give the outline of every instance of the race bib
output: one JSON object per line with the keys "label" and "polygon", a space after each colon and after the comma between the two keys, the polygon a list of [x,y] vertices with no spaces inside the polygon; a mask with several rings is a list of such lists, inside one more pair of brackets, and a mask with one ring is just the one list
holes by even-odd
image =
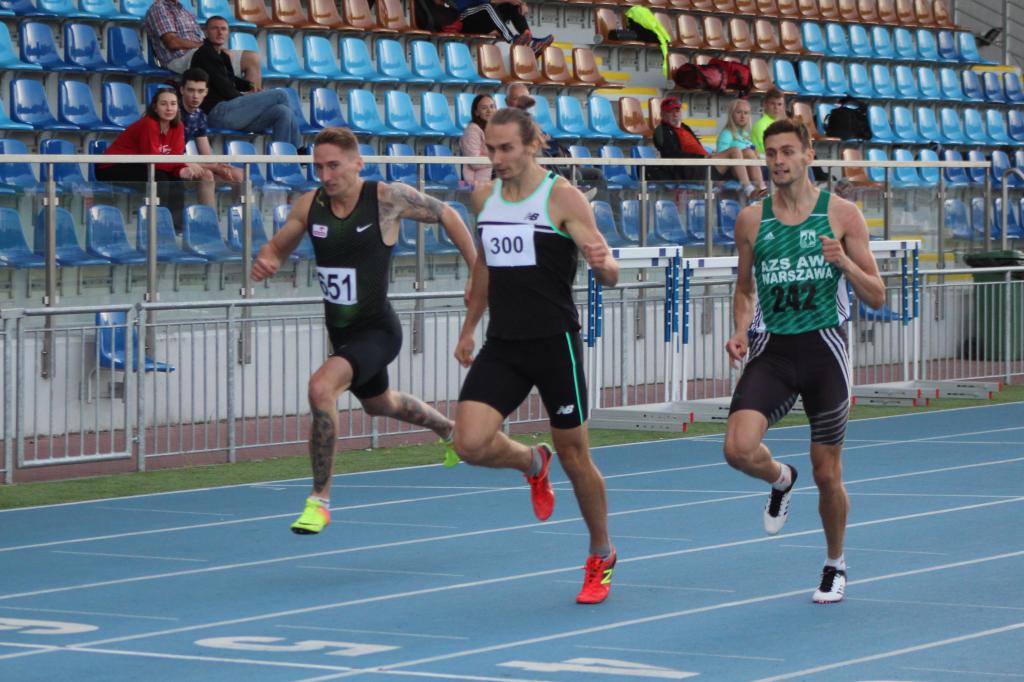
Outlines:
{"label": "race bib", "polygon": [[318,278],[324,301],[334,304],[350,306],[357,304],[356,275],[356,270],[351,268],[341,268],[317,267]]}
{"label": "race bib", "polygon": [[493,267],[520,267],[536,265],[536,255],[535,251],[533,225],[485,225],[482,229],[482,243],[487,264]]}

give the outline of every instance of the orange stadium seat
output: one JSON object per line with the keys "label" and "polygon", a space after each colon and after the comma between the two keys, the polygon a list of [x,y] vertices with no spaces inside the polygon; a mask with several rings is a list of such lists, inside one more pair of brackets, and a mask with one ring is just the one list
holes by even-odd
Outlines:
{"label": "orange stadium seat", "polygon": [[920,26],[931,27],[937,26],[936,18],[934,14],[932,0],[915,0],[914,6],[917,22]]}
{"label": "orange stadium seat", "polygon": [[536,84],[544,82],[544,77],[532,48],[526,45],[510,45],[509,58],[510,68],[513,80]]}
{"label": "orange stadium seat", "polygon": [[780,12],[777,0],[756,0],[757,12],[759,16],[774,17],[778,17]]}
{"label": "orange stadium seat", "polygon": [[824,142],[838,142],[840,138],[825,136],[817,127],[815,119],[811,105],[807,102],[793,102],[793,117],[801,119],[807,126],[813,140]]}
{"label": "orange stadium seat", "polygon": [[392,30],[404,35],[417,35],[428,36],[433,34],[429,31],[413,27],[406,16],[401,0],[377,0],[376,5],[378,22],[381,27]]}
{"label": "orange stadium seat", "polygon": [[949,10],[945,0],[934,0],[932,7],[933,15],[938,26],[944,28],[953,28],[957,25],[953,21],[949,13]]}
{"label": "orange stadium seat", "polygon": [[698,50],[706,48],[704,40],[700,32],[698,23],[694,15],[684,14],[677,15],[678,45],[685,48]]}
{"label": "orange stadium seat", "polygon": [[857,12],[861,21],[868,23],[882,23],[878,13],[877,0],[858,0],[857,5]]}
{"label": "orange stadium seat", "polygon": [[686,54],[679,52],[670,52],[668,55],[668,60],[667,67],[669,76],[669,80],[673,80],[674,73],[683,65],[689,63],[690,60]]}
{"label": "orange stadium seat", "polygon": [[575,80],[586,85],[601,88],[622,88],[621,84],[611,82],[604,78],[599,69],[592,49],[587,47],[573,48],[572,58],[573,66],[573,73]]}
{"label": "orange stadium seat", "polygon": [[[757,16],[757,4],[756,0],[734,0],[735,8],[735,13],[744,15]],[[715,10],[719,12],[724,10]]]}
{"label": "orange stadium seat", "polygon": [[512,78],[505,64],[501,50],[498,45],[482,43],[477,45],[477,61],[480,75],[486,78],[495,79],[505,83],[511,82]]}
{"label": "orange stadium seat", "polygon": [[641,46],[646,44],[641,41],[620,41],[612,40],[608,37],[610,31],[622,29],[622,24],[618,13],[614,9],[606,8],[597,8],[595,11],[595,26],[604,43],[619,45],[632,45]]}
{"label": "orange stadium seat", "polygon": [[[843,167],[843,177],[852,184],[865,188],[879,188],[882,184],[870,180],[864,167]],[[844,148],[841,153],[842,160],[847,161],[863,161],[863,154],[859,148]]]}
{"label": "orange stadium seat", "polygon": [[315,22],[309,21],[306,13],[299,0],[272,0],[272,14],[274,21],[285,25],[294,29],[312,29],[323,28]]}
{"label": "orange stadium seat", "polygon": [[757,51],[774,54],[782,52],[782,46],[773,23],[764,19],[759,19],[755,21],[754,28],[755,41]]}
{"label": "orange stadium seat", "polygon": [[795,19],[799,19],[803,18],[803,15],[797,0],[778,0],[778,12],[781,17]]}
{"label": "orange stadium seat", "polygon": [[729,50],[729,45],[722,20],[716,16],[705,16],[703,22],[704,41],[708,49],[725,51]]}
{"label": "orange stadium seat", "polygon": [[871,0],[875,2],[879,21],[885,24],[896,25],[900,24],[894,0]]}
{"label": "orange stadium seat", "polygon": [[396,31],[382,28],[378,23],[373,13],[369,8],[367,0],[343,0],[344,13],[346,21],[355,28],[376,32],[384,32],[395,33]]}
{"label": "orange stadium seat", "polygon": [[730,50],[741,52],[752,52],[756,51],[756,45],[747,20],[739,17],[734,17],[729,20]]}
{"label": "orange stadium seat", "polygon": [[675,24],[670,16],[664,12],[655,12],[654,14],[655,18],[670,37],[670,45],[677,46],[678,44],[678,39]]}
{"label": "orange stadium seat", "polygon": [[770,68],[767,61],[763,58],[755,57],[750,59],[748,65],[751,72],[752,88],[752,92],[759,93],[764,93],[769,91],[775,87]]}
{"label": "orange stadium seat", "polygon": [[905,26],[918,26],[916,12],[914,6],[914,0],[895,0],[896,8],[896,12],[899,23]]}
{"label": "orange stadium seat", "polygon": [[818,7],[821,20],[830,21],[838,21],[840,18],[837,2],[837,0],[818,0]]}
{"label": "orange stadium seat", "polygon": [[821,15],[818,5],[817,0],[798,0],[798,8],[803,19],[808,20],[815,20],[820,19]]}
{"label": "orange stadium seat", "polygon": [[658,97],[653,97],[648,99],[647,104],[649,125],[652,131],[660,125],[661,119],[660,111],[662,98]]}
{"label": "orange stadium seat", "polygon": [[838,10],[841,21],[852,22],[860,22],[861,18],[858,8],[858,0],[838,0]]}
{"label": "orange stadium seat", "polygon": [[802,54],[806,53],[803,43],[800,27],[796,22],[788,21],[783,21],[780,25],[780,29],[782,49],[787,53],[794,54]]}
{"label": "orange stadium seat", "polygon": [[337,5],[335,0],[309,0],[309,17],[312,23],[322,28],[333,30],[342,30],[351,29],[352,27],[346,23],[338,11]]}
{"label": "orange stadium seat", "polygon": [[545,48],[542,54],[541,63],[544,80],[549,83],[567,86],[578,85],[582,84],[575,81],[565,59],[565,55],[561,48],[552,45]]}
{"label": "orange stadium seat", "polygon": [[237,0],[235,10],[236,15],[239,20],[255,24],[261,28],[291,28],[288,24],[281,23],[273,20],[269,14],[263,0]]}
{"label": "orange stadium seat", "polygon": [[618,100],[619,122],[620,127],[626,132],[632,134],[637,134],[647,138],[653,136],[653,131],[648,124],[645,118],[641,104],[636,98],[630,97],[623,97]]}

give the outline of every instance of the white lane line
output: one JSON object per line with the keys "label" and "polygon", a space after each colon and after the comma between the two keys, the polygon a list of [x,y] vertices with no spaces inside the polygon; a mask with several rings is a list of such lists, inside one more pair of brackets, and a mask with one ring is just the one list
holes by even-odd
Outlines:
{"label": "white lane line", "polygon": [[921,493],[899,492],[886,493],[868,492],[855,492],[847,491],[847,495],[855,495],[863,497],[896,497],[905,498],[909,497],[922,498],[958,498],[981,499],[1003,499],[1015,497],[1015,495],[970,494],[958,493]]}
{"label": "white lane line", "polygon": [[[547,680],[528,678],[494,677],[475,675],[413,671],[389,671],[385,674],[413,677],[431,678],[449,680],[463,680],[471,682],[551,682]],[[325,680],[337,679],[337,675],[327,675],[310,678],[304,678],[294,682],[318,682]],[[379,672],[374,670],[362,670],[357,674],[374,674]]]}
{"label": "white lane line", "polygon": [[630,652],[663,654],[702,657],[708,657],[732,659],[777,662],[784,662],[786,659],[780,658],[738,655],[718,654],[699,652],[678,651],[606,646],[574,645],[574,648]]}
{"label": "white lane line", "polygon": [[339,632],[393,636],[416,638],[450,640],[469,641],[469,637],[445,635],[414,633],[395,631],[382,631],[358,629],[309,626],[287,625],[277,625],[276,628],[300,630]]}
{"label": "white lane line", "polygon": [[163,617],[133,614],[75,610],[28,607],[17,607],[4,605],[0,605],[0,611],[17,611],[66,614],[128,618],[135,619],[179,622],[181,618],[173,617]]}
{"label": "white lane line", "polygon": [[[735,590],[720,589],[678,586],[662,585],[640,584],[615,581],[615,588],[628,587],[647,589],[659,589],[675,591],[716,593],[729,594],[735,593]],[[557,580],[552,582],[571,584],[577,584],[579,581]]]}
{"label": "white lane line", "polygon": [[[642,536],[632,535],[614,534],[616,539],[624,538],[627,539],[653,540],[666,541],[680,541],[689,542],[694,540],[692,538],[674,537]],[[573,536],[578,536],[589,537],[589,533],[562,532],[552,531],[533,531],[537,534]]]}
{"label": "white lane line", "polygon": [[63,550],[50,550],[50,553],[58,554],[71,555],[137,559],[184,562],[203,563],[209,563],[210,560],[189,558],[159,556],[141,555],[112,553],[90,552]]}
{"label": "white lane line", "polygon": [[968,445],[993,445],[1019,447],[1024,446],[1024,442],[1014,441],[1006,441],[968,440],[959,440],[955,441],[949,440],[934,441],[939,444]]}
{"label": "white lane line", "polygon": [[937,672],[953,674],[957,674],[975,676],[982,676],[1021,679],[1024,678],[1024,674],[983,672],[975,670],[958,670],[937,668],[913,667],[905,666],[901,669],[908,670],[930,672]]}
{"label": "white lane line", "polygon": [[[767,602],[801,595],[807,597],[809,590],[805,587],[800,589],[688,609],[642,617],[493,645],[422,658],[375,667],[374,671],[393,671],[398,669],[509,649],[613,630],[629,626],[653,623],[682,617]],[[1024,550],[888,574],[851,581],[847,585],[866,584],[1006,559],[1024,556]],[[334,680],[365,672],[359,670],[337,675]],[[1024,627],[1024,622],[1010,627]],[[794,678],[802,673],[793,673]]]}
{"label": "white lane line", "polygon": [[422,528],[445,529],[451,529],[459,527],[457,526],[447,525],[429,524],[390,522],[366,521],[362,521],[339,519],[331,521],[336,524],[362,525],[381,526],[406,527]]}
{"label": "white lane line", "polygon": [[60,647],[49,645],[42,645],[25,643],[11,642],[4,642],[0,641],[0,647],[7,647],[27,649],[42,651],[55,651],[60,649]]}
{"label": "white lane line", "polygon": [[[880,553],[912,554],[917,555],[948,556],[948,553],[922,551],[904,550],[897,550],[874,548],[868,548],[844,546],[844,551]],[[827,548],[823,545],[784,544],[780,546],[786,547],[811,549],[823,551]]]}
{"label": "white lane line", "polygon": [[[564,567],[435,587],[381,595],[262,614],[203,624],[192,625],[146,633],[141,633],[93,642],[89,644],[105,644],[179,633],[323,611],[342,607],[404,599],[409,597],[476,587],[516,580],[522,580],[579,571],[579,565]],[[769,536],[762,536],[750,539],[628,558],[618,559],[623,563],[645,561],[775,541],[822,533],[821,528]],[[850,524],[847,528],[882,524],[890,522],[957,512],[1004,504],[1000,501],[934,511]],[[1015,501],[1024,501],[1023,497]]]}
{"label": "white lane line", "polygon": [[83,645],[67,645],[59,650],[80,653],[108,654],[109,655],[189,661],[228,663],[258,666],[334,671],[351,671],[356,669],[349,666],[335,666],[319,664],[311,664],[252,659],[194,655],[175,654],[155,652],[107,649]]}
{"label": "white lane line", "polygon": [[394,570],[389,570],[374,568],[358,568],[327,566],[303,565],[297,565],[296,568],[315,570],[322,570],[352,572],[373,573],[403,575],[432,576],[461,578],[466,576],[459,574]]}
{"label": "white lane line", "polygon": [[965,603],[953,603],[910,600],[882,599],[877,599],[862,597],[846,597],[847,600],[889,604],[901,604],[927,606],[935,606],[945,608],[951,607],[956,608],[970,608],[1019,611],[1024,611],[1024,607]]}
{"label": "white lane line", "polygon": [[109,510],[121,512],[136,512],[157,513],[187,515],[203,516],[226,517],[238,516],[236,514],[228,513],[199,512],[193,511],[128,507],[111,506],[101,505],[96,505],[95,509]]}
{"label": "white lane line", "polygon": [[1024,621],[1005,626],[934,641],[871,655],[855,658],[784,674],[759,679],[754,682],[777,682],[784,680],[804,677],[818,673],[894,657],[986,637],[1000,634],[1024,628]]}

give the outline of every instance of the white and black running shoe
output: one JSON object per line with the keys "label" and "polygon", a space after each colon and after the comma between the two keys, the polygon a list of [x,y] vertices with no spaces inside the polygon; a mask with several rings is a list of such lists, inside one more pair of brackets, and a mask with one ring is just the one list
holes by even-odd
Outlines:
{"label": "white and black running shoe", "polygon": [[813,602],[821,604],[837,603],[843,600],[846,582],[846,572],[831,566],[825,566],[823,570],[821,582],[819,587],[815,592],[813,596]]}
{"label": "white and black running shoe", "polygon": [[797,469],[787,464],[782,464],[791,470],[791,482],[789,487],[784,490],[771,489],[769,498],[764,511],[764,530],[770,535],[776,535],[784,526],[788,518],[790,500],[797,478]]}

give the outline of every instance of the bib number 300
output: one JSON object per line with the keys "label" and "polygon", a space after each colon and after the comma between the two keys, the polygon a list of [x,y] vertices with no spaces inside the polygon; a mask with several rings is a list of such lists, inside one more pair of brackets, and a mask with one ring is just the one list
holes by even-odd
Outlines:
{"label": "bib number 300", "polygon": [[482,230],[482,242],[487,264],[492,267],[519,267],[536,265],[536,259],[532,225],[487,225]]}
{"label": "bib number 300", "polygon": [[319,284],[325,301],[338,305],[355,305],[357,301],[356,280],[356,271],[351,268],[335,268],[317,267]]}

